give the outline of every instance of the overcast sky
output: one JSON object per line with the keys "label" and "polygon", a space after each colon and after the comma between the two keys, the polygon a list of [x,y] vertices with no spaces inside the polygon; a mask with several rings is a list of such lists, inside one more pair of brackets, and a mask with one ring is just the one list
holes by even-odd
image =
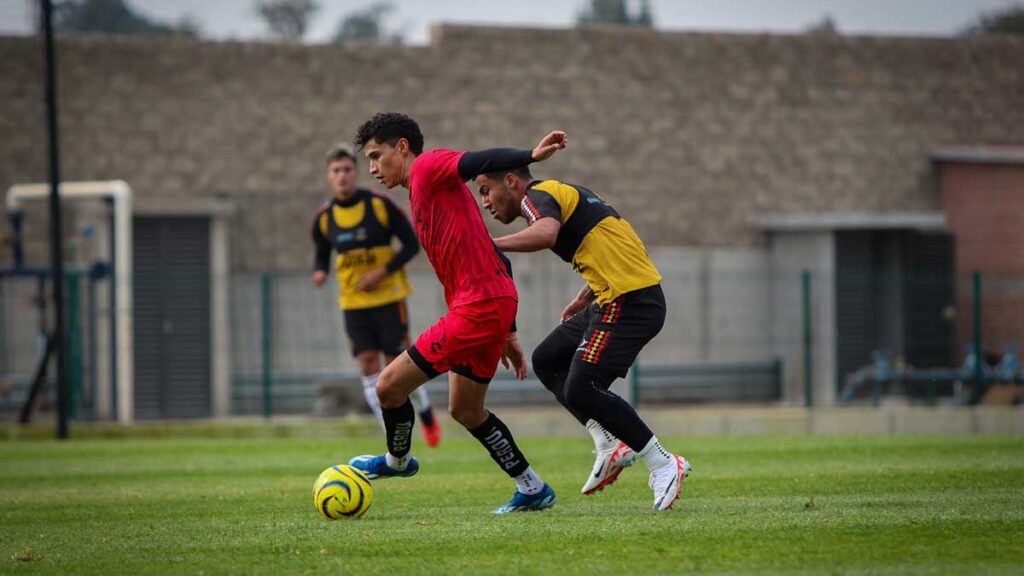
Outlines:
{"label": "overcast sky", "polygon": [[[951,35],[960,31],[981,12],[1024,4],[1021,0],[651,0],[657,29],[668,30],[799,32],[830,15],[843,33],[885,35]],[[387,20],[392,29],[403,33],[408,42],[421,44],[428,42],[430,24],[437,22],[477,23],[517,26],[570,27],[587,0],[390,0],[395,9]],[[266,27],[254,11],[255,0],[128,0],[128,4],[142,14],[154,19],[175,22],[188,14],[198,22],[205,37],[216,39],[268,39]],[[321,7],[312,20],[306,39],[313,42],[327,42],[343,15],[370,4],[367,0],[315,0]],[[0,34],[27,34],[31,32],[31,6],[39,0],[0,0]]]}

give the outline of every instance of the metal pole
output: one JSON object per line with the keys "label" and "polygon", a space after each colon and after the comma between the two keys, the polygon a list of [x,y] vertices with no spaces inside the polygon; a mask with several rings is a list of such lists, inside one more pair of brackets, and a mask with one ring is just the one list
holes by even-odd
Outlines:
{"label": "metal pole", "polygon": [[272,328],[271,316],[272,312],[272,291],[271,275],[265,271],[262,275],[262,378],[263,404],[263,414],[265,418],[269,418],[272,412],[271,397],[271,388],[272,380],[271,376],[272,364],[272,340],[271,336]]}
{"label": "metal pole", "polygon": [[981,276],[980,271],[974,270],[972,274],[973,294],[973,333],[975,364],[975,403],[980,403],[984,389],[984,381],[983,364],[984,362],[982,340],[982,309]]}
{"label": "metal pole", "polygon": [[68,339],[68,364],[70,369],[68,375],[70,393],[68,397],[69,420],[78,420],[82,394],[83,369],[82,362],[82,341],[80,321],[80,271],[73,270],[68,273]]}
{"label": "metal pole", "polygon": [[42,0],[42,22],[44,41],[47,119],[49,154],[49,172],[51,189],[49,199],[51,266],[51,273],[55,311],[54,348],[56,367],[58,417],[57,428],[57,437],[65,440],[68,436],[67,409],[68,386],[65,359],[65,342],[63,308],[63,273],[61,233],[62,229],[59,191],[60,185],[59,154],[59,137],[56,92],[56,65],[52,21],[52,6],[50,0]]}
{"label": "metal pole", "polygon": [[90,273],[87,277],[88,311],[87,309],[88,337],[89,391],[90,420],[95,421],[97,417],[97,345],[96,340],[97,336],[96,289],[96,278]]}
{"label": "metal pole", "polygon": [[109,303],[108,316],[107,320],[109,325],[109,350],[108,355],[109,366],[108,373],[109,377],[111,402],[110,413],[114,421],[119,420],[118,383],[118,355],[117,288],[116,275],[118,271],[117,260],[117,243],[122,240],[118,238],[115,217],[116,208],[113,201],[108,200],[108,204],[111,208],[108,220],[108,225],[110,233],[109,252],[110,256],[109,267],[108,297]]}
{"label": "metal pole", "polygon": [[805,407],[810,408],[813,404],[813,359],[812,355],[813,351],[812,335],[811,312],[811,274],[809,270],[803,270],[802,275],[803,326],[804,369]]}

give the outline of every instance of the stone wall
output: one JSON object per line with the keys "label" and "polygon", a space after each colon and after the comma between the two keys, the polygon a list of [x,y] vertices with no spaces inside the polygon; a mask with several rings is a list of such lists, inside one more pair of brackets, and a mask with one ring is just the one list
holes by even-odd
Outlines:
{"label": "stone wall", "polygon": [[[1009,38],[932,39],[667,33],[619,29],[543,30],[444,26],[427,47],[211,43],[174,39],[95,37],[63,38],[58,45],[63,178],[67,180],[125,179],[141,198],[189,199],[198,196],[231,199],[238,209],[232,224],[232,261],[234,270],[306,269],[312,260],[307,228],[313,207],[326,195],[320,154],[334,140],[349,140],[359,123],[378,110],[403,110],[420,120],[430,147],[480,148],[497,145],[530,146],[551,128],[568,130],[572,147],[535,172],[584,184],[611,199],[651,246],[766,248],[766,239],[754,224],[765,212],[938,210],[942,207],[928,151],[940,145],[975,142],[1004,143],[1024,140],[1024,40]],[[33,39],[0,37],[0,186],[46,179],[41,44]],[[42,215],[26,222],[30,264],[47,262]]]}

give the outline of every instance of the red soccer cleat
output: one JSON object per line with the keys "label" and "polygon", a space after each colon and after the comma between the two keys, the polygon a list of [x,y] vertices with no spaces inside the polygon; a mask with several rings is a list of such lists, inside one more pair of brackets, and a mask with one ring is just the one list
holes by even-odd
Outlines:
{"label": "red soccer cleat", "polygon": [[427,424],[428,419],[421,418],[421,427],[426,444],[430,447],[437,447],[441,441],[442,435],[442,429],[436,417],[434,416],[432,407],[430,410],[431,417],[429,419],[430,425]]}

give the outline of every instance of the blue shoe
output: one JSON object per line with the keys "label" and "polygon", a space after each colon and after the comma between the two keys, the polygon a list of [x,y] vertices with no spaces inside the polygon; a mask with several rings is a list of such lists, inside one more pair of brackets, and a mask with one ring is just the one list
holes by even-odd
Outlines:
{"label": "blue shoe", "polygon": [[517,491],[509,502],[502,506],[492,511],[493,514],[504,514],[514,512],[520,512],[540,510],[552,507],[555,503],[556,497],[554,490],[546,483],[544,487],[539,493],[532,495],[527,495]]}
{"label": "blue shoe", "polygon": [[407,467],[403,470],[395,470],[387,465],[386,455],[363,455],[351,458],[348,464],[363,471],[370,480],[381,478],[400,476],[406,477],[415,475],[419,469],[418,461],[415,457],[411,457]]}

